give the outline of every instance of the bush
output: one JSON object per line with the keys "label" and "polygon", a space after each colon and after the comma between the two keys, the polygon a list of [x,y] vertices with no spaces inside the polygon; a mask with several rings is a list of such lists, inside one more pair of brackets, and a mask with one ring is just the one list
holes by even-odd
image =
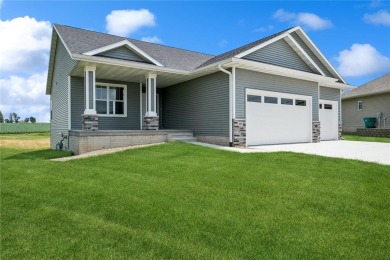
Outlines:
{"label": "bush", "polygon": [[34,133],[49,132],[50,130],[50,123],[42,123],[26,124],[28,123],[22,124],[16,123],[12,124],[8,123],[0,123],[0,134],[19,133]]}

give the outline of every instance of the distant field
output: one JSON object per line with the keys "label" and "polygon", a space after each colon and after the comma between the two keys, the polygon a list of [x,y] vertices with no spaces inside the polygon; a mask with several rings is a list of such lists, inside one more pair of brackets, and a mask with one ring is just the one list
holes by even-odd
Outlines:
{"label": "distant field", "polygon": [[33,123],[35,124],[29,123],[0,123],[0,134],[24,133],[38,133],[49,132],[50,130],[50,123]]}

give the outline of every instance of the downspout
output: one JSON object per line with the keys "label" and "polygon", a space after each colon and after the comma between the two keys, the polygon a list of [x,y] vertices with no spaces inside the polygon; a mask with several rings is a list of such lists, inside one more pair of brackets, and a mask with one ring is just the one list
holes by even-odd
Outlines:
{"label": "downspout", "polygon": [[229,75],[229,145],[230,147],[233,146],[233,142],[232,127],[232,115],[233,99],[232,94],[233,96],[232,83],[232,73],[227,70],[222,68],[221,64],[219,64],[218,67],[219,70]]}

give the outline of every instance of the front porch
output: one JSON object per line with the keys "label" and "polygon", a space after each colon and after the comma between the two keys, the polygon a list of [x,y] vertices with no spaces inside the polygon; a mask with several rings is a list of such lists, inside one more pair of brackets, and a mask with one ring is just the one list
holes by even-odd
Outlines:
{"label": "front porch", "polygon": [[175,141],[195,142],[198,140],[193,137],[193,132],[190,130],[159,130],[155,131],[141,130],[104,130],[94,131],[70,130],[68,138],[68,149],[76,155],[98,150],[131,146],[157,143]]}

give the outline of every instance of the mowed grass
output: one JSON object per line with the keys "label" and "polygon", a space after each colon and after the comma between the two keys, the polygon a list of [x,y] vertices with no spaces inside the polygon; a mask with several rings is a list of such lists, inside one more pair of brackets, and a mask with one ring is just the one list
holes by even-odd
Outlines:
{"label": "mowed grass", "polygon": [[376,164],[291,153],[249,154],[239,154],[182,143],[169,143],[162,145],[125,151],[119,153],[63,162],[54,162],[47,159],[70,155],[69,153],[46,150],[30,150],[18,148],[1,147],[1,259],[48,259],[52,258],[103,259],[147,259],[156,258],[193,259],[319,259],[329,258],[364,259],[385,259],[389,257],[390,211],[390,167]]}
{"label": "mowed grass", "polygon": [[373,142],[377,142],[390,143],[390,137],[373,137],[361,136],[350,134],[343,134],[342,136],[345,140],[354,141],[360,141]]}

